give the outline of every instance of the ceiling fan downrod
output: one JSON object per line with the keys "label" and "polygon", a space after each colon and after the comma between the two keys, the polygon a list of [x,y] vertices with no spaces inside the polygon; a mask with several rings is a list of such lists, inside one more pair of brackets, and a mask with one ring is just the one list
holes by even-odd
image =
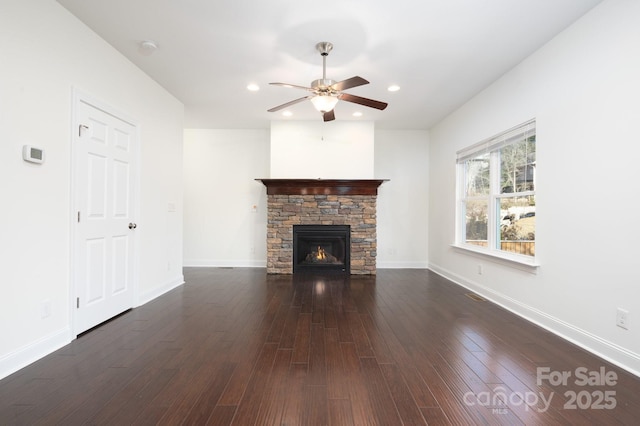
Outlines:
{"label": "ceiling fan downrod", "polygon": [[323,80],[326,80],[326,58],[331,50],[333,49],[333,47],[332,43],[328,42],[320,42],[316,44],[316,48],[320,53],[323,59]]}

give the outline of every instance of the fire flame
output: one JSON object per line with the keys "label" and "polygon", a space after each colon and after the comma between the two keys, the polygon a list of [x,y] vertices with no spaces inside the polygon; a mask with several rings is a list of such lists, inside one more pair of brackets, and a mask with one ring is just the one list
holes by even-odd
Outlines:
{"label": "fire flame", "polygon": [[326,259],[326,256],[325,251],[322,247],[318,246],[317,254],[316,257],[318,260],[322,260]]}

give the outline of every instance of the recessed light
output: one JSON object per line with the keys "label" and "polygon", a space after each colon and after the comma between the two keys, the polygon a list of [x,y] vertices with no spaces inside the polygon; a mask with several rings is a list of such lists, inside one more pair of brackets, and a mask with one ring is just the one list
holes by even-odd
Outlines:
{"label": "recessed light", "polygon": [[282,114],[283,116],[288,117],[292,116],[294,114],[290,111],[284,111]]}
{"label": "recessed light", "polygon": [[257,84],[252,83],[246,86],[249,91],[259,91],[260,88],[259,87]]}
{"label": "recessed light", "polygon": [[388,87],[388,91],[393,92],[399,91],[400,89],[401,88],[397,85],[392,85]]}
{"label": "recessed light", "polygon": [[356,117],[360,117],[364,114],[361,113],[363,112],[357,111],[353,113],[353,116]]}

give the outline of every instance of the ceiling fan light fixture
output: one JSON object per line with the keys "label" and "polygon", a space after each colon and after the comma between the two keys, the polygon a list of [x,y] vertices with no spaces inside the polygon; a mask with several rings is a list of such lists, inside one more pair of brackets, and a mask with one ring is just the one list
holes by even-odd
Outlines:
{"label": "ceiling fan light fixture", "polygon": [[328,112],[332,110],[336,105],[339,99],[337,97],[326,95],[317,95],[310,99],[316,110],[322,113]]}

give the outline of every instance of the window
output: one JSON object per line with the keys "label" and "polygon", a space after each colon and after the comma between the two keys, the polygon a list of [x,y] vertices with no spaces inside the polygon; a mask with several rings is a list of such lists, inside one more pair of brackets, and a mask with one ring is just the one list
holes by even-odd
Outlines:
{"label": "window", "polygon": [[536,136],[535,121],[532,120],[458,152],[457,157],[457,186],[458,192],[456,245],[504,258],[521,259],[526,263],[533,263],[535,255],[536,191]]}

